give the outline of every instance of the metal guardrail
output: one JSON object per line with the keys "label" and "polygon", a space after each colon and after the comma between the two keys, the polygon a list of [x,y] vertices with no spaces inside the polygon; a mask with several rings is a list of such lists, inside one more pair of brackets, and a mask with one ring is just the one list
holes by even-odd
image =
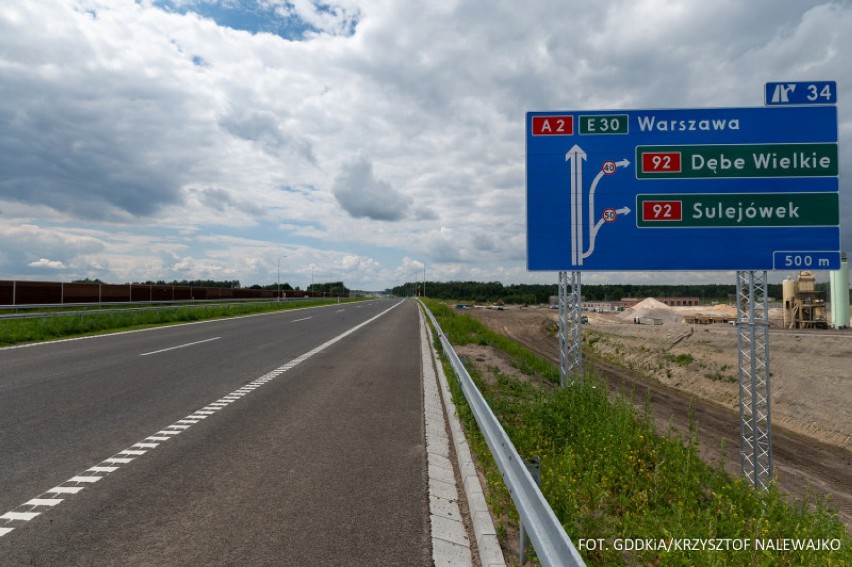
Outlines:
{"label": "metal guardrail", "polygon": [[[117,313],[127,313],[147,311],[161,311],[165,310],[201,308],[216,306],[242,305],[248,303],[287,303],[297,301],[307,301],[311,299],[321,300],[321,298],[284,298],[280,300],[267,298],[259,299],[250,298],[244,299],[181,301],[151,302],[138,302],[84,303],[69,304],[13,305],[0,306],[0,310],[38,310],[50,309],[51,311],[20,313],[0,313],[0,320],[19,319],[31,319],[70,316],[78,316]],[[126,306],[113,309],[105,309],[93,308],[97,306]],[[68,307],[92,307],[91,309],[69,310]],[[146,307],[129,307],[129,305],[149,305]]]}
{"label": "metal guardrail", "polygon": [[439,336],[445,352],[459,380],[465,397],[495,461],[501,472],[528,536],[532,542],[541,565],[557,567],[586,565],[541,492],[516,449],[476,386],[441,329],[435,317],[421,301],[423,307]]}

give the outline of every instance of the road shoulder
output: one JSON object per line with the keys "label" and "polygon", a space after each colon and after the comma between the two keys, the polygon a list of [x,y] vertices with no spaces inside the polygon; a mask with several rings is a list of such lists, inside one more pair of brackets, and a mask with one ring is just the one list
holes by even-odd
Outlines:
{"label": "road shoulder", "polygon": [[441,362],[433,348],[433,335],[421,312],[421,345],[429,484],[430,517],[434,565],[480,565],[488,567],[505,566],[505,562],[470,452],[453,404]]}

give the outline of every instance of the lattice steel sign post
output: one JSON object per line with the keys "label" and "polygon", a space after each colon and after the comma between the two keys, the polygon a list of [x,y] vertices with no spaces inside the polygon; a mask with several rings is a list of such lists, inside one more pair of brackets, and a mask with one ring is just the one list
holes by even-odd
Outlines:
{"label": "lattice steel sign post", "polygon": [[739,377],[740,456],[742,474],[757,488],[766,490],[773,473],[771,443],[771,407],[769,362],[767,272],[737,271],[737,318]]}
{"label": "lattice steel sign post", "polygon": [[581,306],[581,277],[580,272],[570,272],[570,278],[568,272],[559,272],[559,340],[560,362],[560,385],[565,386],[567,382],[572,381],[572,376],[581,376],[583,371],[582,359]]}

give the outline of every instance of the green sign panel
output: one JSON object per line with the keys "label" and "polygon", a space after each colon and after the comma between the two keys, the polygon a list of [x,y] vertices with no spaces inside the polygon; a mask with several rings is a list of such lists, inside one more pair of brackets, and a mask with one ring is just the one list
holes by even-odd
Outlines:
{"label": "green sign panel", "polygon": [[579,122],[580,126],[579,133],[582,135],[592,135],[597,134],[601,135],[624,134],[628,134],[629,130],[629,118],[627,114],[617,114],[613,115],[579,115]]}
{"label": "green sign panel", "polygon": [[744,194],[683,194],[679,195],[665,194],[641,194],[636,196],[636,225],[641,228],[661,227],[668,228],[794,227],[819,226],[839,226],[839,193],[786,193],[780,194],[748,193]]}
{"label": "green sign panel", "polygon": [[649,146],[636,146],[636,175],[637,179],[754,178],[800,177],[833,177],[838,175],[838,145],[830,143],[812,143],[808,144],[741,144],[719,145]]}

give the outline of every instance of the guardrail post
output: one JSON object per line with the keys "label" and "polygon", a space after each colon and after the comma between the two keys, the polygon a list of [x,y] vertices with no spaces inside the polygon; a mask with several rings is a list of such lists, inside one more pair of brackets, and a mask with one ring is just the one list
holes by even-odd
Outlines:
{"label": "guardrail post", "polygon": [[[526,468],[530,473],[537,486],[540,487],[541,479],[541,473],[540,456],[534,456],[533,458],[525,461]],[[519,559],[520,565],[524,565],[526,562],[526,551],[528,544],[528,539],[526,535],[523,522],[519,520],[520,532]]]}

